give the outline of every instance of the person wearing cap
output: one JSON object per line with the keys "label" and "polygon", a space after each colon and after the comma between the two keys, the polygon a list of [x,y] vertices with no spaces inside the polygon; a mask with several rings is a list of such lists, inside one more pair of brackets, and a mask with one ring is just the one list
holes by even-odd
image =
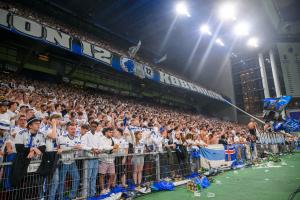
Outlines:
{"label": "person wearing cap", "polygon": [[17,153],[26,150],[29,152],[27,156],[28,159],[32,159],[42,155],[43,151],[44,153],[46,148],[45,144],[45,140],[43,135],[44,134],[39,131],[40,125],[41,120],[35,117],[32,117],[27,120],[27,129],[23,130],[18,133],[17,132],[16,138],[15,140]]}
{"label": "person wearing cap", "polygon": [[66,126],[67,130],[67,134],[58,136],[58,146],[61,150],[62,152],[61,157],[62,161],[62,165],[59,170],[59,198],[60,200],[64,199],[64,195],[65,187],[64,189],[65,179],[68,172],[72,178],[72,187],[70,195],[71,200],[72,199],[76,198],[77,190],[79,186],[79,181],[80,179],[78,169],[75,161],[76,153],[77,151],[82,149],[80,136],[75,135],[76,131],[76,124],[72,123],[68,123]]}
{"label": "person wearing cap", "polygon": [[[21,187],[20,182],[25,182],[34,187],[38,188],[39,194],[43,193],[42,192],[42,180],[40,175],[35,172],[39,166],[36,166],[35,163],[30,164],[30,161],[35,160],[41,160],[42,156],[44,153],[46,148],[45,144],[45,140],[43,134],[39,130],[40,125],[40,121],[37,117],[32,117],[27,120],[27,129],[21,131],[17,133],[15,140],[15,145],[17,153],[16,158],[14,161],[12,172],[12,177],[11,179],[14,185],[19,185]],[[24,172],[28,170],[25,169],[32,169],[29,176],[25,176]],[[29,178],[33,176],[36,177],[35,179]],[[30,192],[28,191],[22,191],[25,192]],[[22,190],[21,188],[18,189]],[[19,193],[22,194],[22,192]]]}
{"label": "person wearing cap", "polygon": [[91,158],[87,162],[88,167],[87,172],[87,182],[88,180],[87,187],[87,191],[88,197],[92,197],[95,196],[96,192],[96,180],[98,172],[99,162],[99,160],[94,158],[97,157],[100,152],[99,146],[100,146],[101,135],[99,133],[95,133],[98,126],[98,122],[94,121],[93,120],[90,124],[91,130],[89,131],[81,137],[82,142],[82,146],[85,151],[87,156]]}

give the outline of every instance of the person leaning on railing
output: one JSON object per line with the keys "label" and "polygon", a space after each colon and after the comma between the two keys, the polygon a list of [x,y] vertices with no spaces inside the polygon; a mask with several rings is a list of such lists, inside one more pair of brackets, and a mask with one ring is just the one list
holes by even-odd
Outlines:
{"label": "person leaning on railing", "polygon": [[74,158],[77,157],[76,151],[80,150],[82,149],[80,136],[76,136],[75,134],[76,130],[76,125],[73,123],[68,123],[66,126],[67,130],[67,134],[65,135],[59,136],[58,141],[58,146],[62,151],[61,157],[62,163],[62,165],[59,170],[59,200],[64,199],[64,195],[65,187],[64,189],[65,179],[68,172],[72,178],[72,187],[70,195],[70,198],[73,199],[76,197],[77,191],[79,184],[80,179],[78,169],[75,161]]}
{"label": "person leaning on railing", "polygon": [[134,143],[133,141],[134,154],[138,154],[136,155],[134,155],[131,161],[132,161],[133,169],[133,178],[135,186],[137,186],[136,190],[137,189],[138,190],[142,189],[141,186],[142,178],[144,163],[144,155],[142,155],[144,152],[146,148],[146,144],[144,140],[142,138],[142,131],[137,131],[135,132],[134,133]]}
{"label": "person leaning on railing", "polygon": [[[14,137],[10,133],[11,125],[13,124],[9,123],[16,118],[14,116],[12,119],[12,115],[10,115],[7,109],[12,103],[4,99],[4,97],[0,97],[0,164],[2,164],[2,160],[4,162],[10,162],[15,158],[16,154],[16,152],[14,142]],[[10,180],[11,176],[11,166],[6,166],[2,169],[4,169],[4,176],[3,187],[7,190],[11,189],[12,185]],[[0,174],[0,179],[2,178]],[[1,166],[0,166],[1,169],[3,167]],[[26,123],[26,119],[25,117],[25,121]]]}
{"label": "person leaning on railing", "polygon": [[[46,178],[51,177],[49,184],[48,184],[46,192],[50,192],[48,194],[48,199],[50,200],[54,200],[56,195],[56,192],[58,188],[59,180],[59,174],[58,165],[59,155],[61,151],[58,147],[57,143],[58,137],[60,132],[59,123],[61,119],[61,115],[57,114],[54,114],[50,116],[49,121],[47,116],[45,115],[43,119],[43,123],[44,123],[43,127],[41,128],[41,132],[43,132],[46,142],[46,150],[44,155],[40,166],[38,170],[38,173],[42,175],[46,182],[48,179]],[[40,194],[40,198],[44,197],[45,194]]]}
{"label": "person leaning on railing", "polygon": [[116,180],[120,180],[122,187],[126,188],[127,187],[126,180],[126,175],[128,167],[127,164],[127,157],[129,145],[128,140],[127,142],[123,134],[123,129],[122,129],[119,128],[114,131],[114,136],[113,141],[114,139],[115,143],[119,145],[119,149],[117,153],[117,157],[115,159],[115,163],[117,175]]}
{"label": "person leaning on railing", "polygon": [[[101,140],[99,148],[101,153],[100,158],[100,164],[99,168],[100,176],[100,180],[101,194],[105,194],[110,192],[110,189],[114,187],[115,185],[114,179],[115,177],[115,171],[114,158],[115,160],[113,153],[116,153],[119,149],[119,145],[115,143],[112,137],[113,135],[113,128],[103,128],[102,132],[104,136],[100,138],[102,139]],[[106,187],[105,187],[104,183],[106,174],[107,176],[108,174],[108,181]]]}
{"label": "person leaning on railing", "polygon": [[4,162],[3,161],[3,158],[5,154],[5,146],[7,141],[8,141],[10,134],[10,117],[7,111],[8,107],[10,103],[9,101],[5,100],[3,96],[0,96],[0,163]]}
{"label": "person leaning on railing", "polygon": [[97,133],[96,130],[99,124],[97,121],[92,121],[90,124],[90,131],[89,131],[81,137],[83,150],[85,150],[85,154],[90,158],[87,162],[87,193],[89,197],[93,197],[96,193],[96,182],[98,171],[99,164],[99,160],[94,157],[98,157],[100,150],[101,137],[100,133]]}
{"label": "person leaning on railing", "polygon": [[160,135],[158,145],[158,149],[160,153],[159,155],[160,161],[160,165],[161,179],[168,178],[169,178],[171,172],[173,167],[173,160],[172,149],[173,145],[168,138],[168,134],[167,129],[162,127],[160,130]]}
{"label": "person leaning on railing", "polygon": [[[29,176],[25,176],[26,172],[31,160],[35,160],[40,161],[42,156],[45,152],[46,148],[44,134],[39,131],[40,125],[40,121],[37,117],[32,117],[27,120],[27,129],[21,131],[16,134],[15,143],[17,154],[12,167],[12,176],[11,178],[13,185],[17,186],[17,188],[21,186],[21,181],[29,185],[32,189],[35,184],[39,184],[35,187],[37,187],[40,193],[42,189],[40,176],[34,172]],[[24,188],[20,188],[17,195],[21,195]],[[25,198],[27,197],[21,196],[17,196],[20,198]],[[36,177],[36,179],[31,178],[29,177]],[[27,195],[32,195],[31,193]]]}

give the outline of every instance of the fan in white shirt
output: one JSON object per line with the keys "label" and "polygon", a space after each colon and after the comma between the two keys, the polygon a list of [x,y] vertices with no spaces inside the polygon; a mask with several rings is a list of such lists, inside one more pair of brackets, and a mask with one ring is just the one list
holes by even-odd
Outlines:
{"label": "fan in white shirt", "polygon": [[[96,131],[99,122],[93,121],[90,124],[91,130],[89,131],[81,137],[82,145],[82,147],[87,155],[88,156],[92,158],[98,156],[100,152],[101,142],[102,136],[98,133]],[[98,173],[99,161],[98,159],[94,158],[95,159],[91,159],[87,160],[88,170],[87,176],[88,182],[87,190],[89,196],[94,196],[96,192],[96,178]]]}
{"label": "fan in white shirt", "polygon": [[47,125],[45,126],[43,131],[42,131],[46,140],[46,151],[48,152],[53,151],[57,149],[57,141],[60,133],[60,129],[56,126],[59,126],[60,115],[51,115],[49,121],[50,119],[50,125]]}
{"label": "fan in white shirt", "polygon": [[[118,155],[115,160],[116,164],[115,163],[117,174],[117,180],[120,179],[123,187],[127,187],[126,183],[127,163],[126,165],[128,150],[129,144],[123,136],[123,131],[122,129],[118,129],[114,131],[114,136],[113,141],[114,139],[115,144],[119,145],[119,150],[117,153]],[[121,156],[124,155],[126,156]]]}
{"label": "fan in white shirt", "polygon": [[63,163],[64,164],[71,164],[75,162],[74,158],[75,158],[77,154],[73,151],[77,151],[81,149],[82,149],[80,137],[75,135],[75,132],[76,128],[75,124],[68,124],[67,127],[67,134],[58,137],[58,145],[59,147],[62,151],[62,155],[61,155]]}

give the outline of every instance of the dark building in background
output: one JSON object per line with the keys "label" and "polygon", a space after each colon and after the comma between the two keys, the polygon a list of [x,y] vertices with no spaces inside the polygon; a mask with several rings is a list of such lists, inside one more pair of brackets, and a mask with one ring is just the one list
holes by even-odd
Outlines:
{"label": "dark building in background", "polygon": [[[260,115],[262,113],[263,107],[264,92],[262,82],[260,70],[257,53],[251,53],[237,54],[233,53],[231,57],[232,71],[233,77],[233,81],[235,92],[235,98],[237,106],[252,114],[256,115]],[[271,68],[270,61],[265,55],[265,63],[268,82],[270,92],[270,96],[275,96],[275,91]]]}
{"label": "dark building in background", "polygon": [[[267,35],[263,38],[262,46],[256,50],[243,48],[233,52],[231,58],[233,82],[235,93],[235,100],[237,106],[254,115],[258,116],[262,115],[263,105],[262,101],[265,97],[264,90],[259,62],[258,54],[262,53],[265,66],[268,87],[270,97],[274,97],[284,95],[289,95],[293,97],[292,101],[287,108],[292,109],[300,109],[300,95],[299,91],[300,73],[300,15],[299,11],[300,1],[296,0],[282,1],[284,0],[266,0],[262,1],[253,1],[253,4],[261,5],[264,10],[263,14],[266,14],[262,19],[266,20],[264,29],[269,31]],[[274,56],[275,68],[277,71],[279,88],[280,94],[276,94],[271,65],[270,49],[272,51]],[[238,111],[238,114],[238,118],[243,115]]]}

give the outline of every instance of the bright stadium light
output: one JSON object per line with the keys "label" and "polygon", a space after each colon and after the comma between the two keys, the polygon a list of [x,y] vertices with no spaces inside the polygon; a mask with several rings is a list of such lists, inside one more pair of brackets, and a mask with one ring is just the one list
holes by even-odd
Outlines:
{"label": "bright stadium light", "polygon": [[254,37],[252,37],[248,39],[247,44],[249,47],[254,47],[255,48],[259,47],[259,43],[258,38]]}
{"label": "bright stadium light", "polygon": [[176,4],[176,10],[177,14],[182,15],[184,15],[188,17],[191,17],[190,12],[189,14],[188,9],[185,3],[186,2],[180,2]]}
{"label": "bright stadium light", "polygon": [[217,38],[215,42],[221,46],[225,46],[224,43],[221,38]]}
{"label": "bright stadium light", "polygon": [[249,35],[249,27],[248,23],[244,22],[241,22],[235,25],[237,26],[234,27],[234,31],[235,35],[240,36],[245,36]]}
{"label": "bright stadium light", "polygon": [[220,19],[225,21],[228,20],[236,20],[236,5],[232,2],[227,2],[225,3],[224,3],[220,6],[218,11],[219,17]]}
{"label": "bright stadium light", "polygon": [[212,35],[212,34],[208,25],[206,24],[205,24],[201,26],[200,29],[201,33],[207,34],[208,35]]}

